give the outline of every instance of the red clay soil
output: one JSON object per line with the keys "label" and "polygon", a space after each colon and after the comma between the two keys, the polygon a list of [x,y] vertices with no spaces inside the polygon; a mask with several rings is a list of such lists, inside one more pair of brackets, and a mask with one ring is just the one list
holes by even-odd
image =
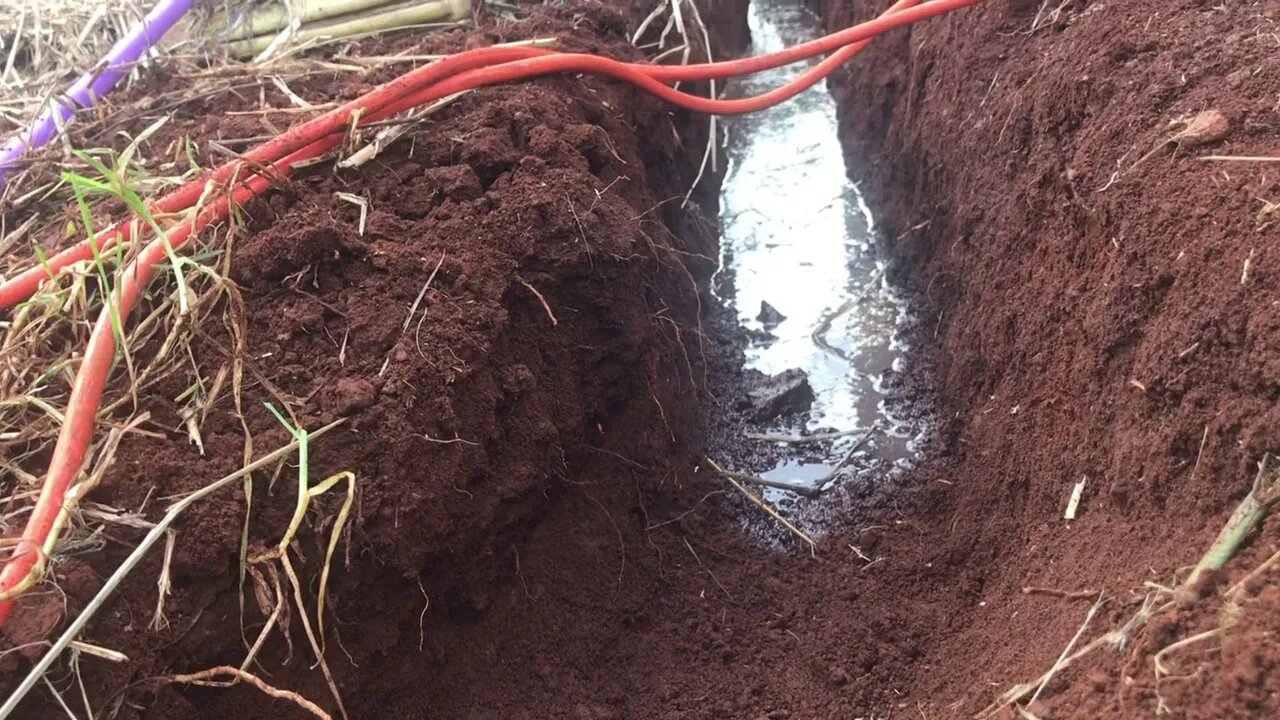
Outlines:
{"label": "red clay soil", "polygon": [[[1247,488],[1258,456],[1277,445],[1279,264],[1263,199],[1279,195],[1268,165],[1201,162],[1198,153],[1263,154],[1274,135],[1277,70],[1265,7],[1183,2],[1067,3],[1046,19],[1036,2],[995,1],[876,43],[837,87],[849,156],[865,171],[904,281],[929,314],[918,348],[936,343],[944,448],[888,514],[846,503],[814,556],[787,536],[743,533],[760,515],[698,466],[713,408],[732,407],[731,343],[704,335],[699,303],[711,260],[716,177],[702,187],[702,213],[679,210],[700,158],[706,123],[607,80],[572,76],[474,92],[357,172],[318,167],[249,209],[250,226],[231,252],[248,330],[245,409],[259,455],[287,438],[261,403],[287,401],[307,428],[344,415],[351,422],[312,447],[312,477],[347,468],[359,475],[358,501],[329,592],[326,652],[352,718],[955,718],[971,716],[1012,684],[1039,677],[1075,635],[1090,602],[1022,591],[1025,586],[1103,592],[1110,600],[1083,639],[1132,617],[1149,581],[1168,583],[1201,555]],[[162,553],[143,563],[82,638],[130,656],[119,665],[83,655],[78,666],[96,718],[309,718],[299,708],[249,689],[170,685],[154,678],[242,662],[237,556],[245,498],[231,490],[200,505],[178,524],[166,628],[150,630]],[[1230,630],[1172,656],[1159,693],[1174,717],[1274,717],[1277,590],[1262,587]],[[204,422],[205,456],[188,444],[173,399],[188,385],[176,377],[146,400],[159,438],[133,436],[94,499],[121,509],[191,490],[241,465],[244,437],[227,397]],[[1154,618],[1120,655],[1103,652],[1055,677],[1030,710],[1040,717],[1147,717],[1156,710],[1153,653],[1218,622],[1212,586],[1208,601]],[[639,58],[625,38],[649,7],[636,1],[623,16],[590,3],[538,10],[529,21],[408,45],[424,52],[554,33],[569,47]],[[46,638],[90,597],[138,539],[137,531],[112,525],[103,551],[69,556],[54,570],[58,588],[24,597],[3,635],[9,648]],[[253,670],[269,682],[337,711],[291,611],[288,638],[274,632]],[[157,145],[184,134],[227,141],[263,133],[258,120],[220,112],[257,99],[219,96],[180,112]],[[293,506],[292,468],[255,482],[251,536],[257,548],[277,542]],[[328,525],[340,500],[323,496],[293,550],[312,612]],[[315,76],[290,82],[308,100],[353,96],[391,73]],[[1178,130],[1169,121],[1213,109],[1228,119],[1225,136],[1159,145]],[[706,5],[722,55],[742,37],[744,5]],[[230,329],[210,326],[194,357],[207,376],[229,362]],[[1256,566],[1280,541],[1271,526],[1228,568],[1231,579]],[[880,11],[861,0],[831,0],[827,21],[836,26]],[[11,688],[39,648],[3,654],[0,680]],[[56,717],[61,711],[43,686],[22,709],[21,717]],[[80,711],[78,680],[64,664],[49,680]],[[1077,522],[1061,519],[1073,483],[1089,477]],[[242,623],[251,638],[267,619],[250,591]],[[371,201],[366,231],[358,233],[358,209],[333,193],[359,193]]]}
{"label": "red clay soil", "polygon": [[[1081,642],[1130,619],[1149,582],[1170,584],[1205,551],[1248,489],[1262,454],[1280,449],[1280,266],[1272,202],[1280,197],[1280,171],[1274,163],[1206,161],[1202,155],[1274,155],[1280,119],[1280,57],[1275,53],[1280,4],[1155,0],[1087,1],[996,0],[880,41],[834,82],[848,155],[885,225],[901,278],[922,300],[938,343],[941,399],[950,422],[948,461],[933,474],[932,504],[921,509],[934,528],[933,580],[968,600],[931,632],[911,696],[929,718],[973,713],[1014,683],[1033,680],[1052,665],[1084,620],[1090,601],[1023,593],[1024,585],[1105,594],[1110,600]],[[1160,614],[1121,653],[1102,652],[1051,682],[1030,712],[1041,718],[1151,717],[1158,708],[1175,718],[1275,717],[1280,707],[1280,653],[1273,640],[1280,599],[1271,576],[1228,629],[1217,587],[1201,605]],[[1280,544],[1274,521],[1227,570],[1232,582],[1260,563]],[[832,29],[881,10],[879,2],[827,0],[821,10]],[[1227,628],[1166,655],[1168,675],[1157,687],[1153,655],[1173,642],[1213,628]],[[1078,521],[1063,521],[1064,510],[1075,482],[1087,478]]]}

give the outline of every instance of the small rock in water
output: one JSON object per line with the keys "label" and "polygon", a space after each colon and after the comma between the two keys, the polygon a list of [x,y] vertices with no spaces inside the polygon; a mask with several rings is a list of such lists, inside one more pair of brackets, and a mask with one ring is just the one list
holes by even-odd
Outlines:
{"label": "small rock in water", "polygon": [[760,311],[757,318],[766,328],[771,328],[776,326],[788,318],[767,302],[762,301]]}
{"label": "small rock in water", "polygon": [[757,346],[765,346],[770,344],[777,340],[777,337],[767,330],[751,328],[744,328],[745,335],[752,345]]}
{"label": "small rock in water", "polygon": [[769,421],[781,416],[807,411],[816,397],[804,372],[798,369],[790,369],[771,377],[760,374],[759,380],[751,384],[747,391],[747,410],[752,420],[759,422]]}

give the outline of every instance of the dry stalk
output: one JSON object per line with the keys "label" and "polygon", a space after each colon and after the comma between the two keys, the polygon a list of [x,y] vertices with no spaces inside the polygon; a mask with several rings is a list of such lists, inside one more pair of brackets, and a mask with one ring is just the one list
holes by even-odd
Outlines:
{"label": "dry stalk", "polygon": [[[141,242],[129,247],[119,246],[89,262],[74,266],[41,289],[32,299],[16,308],[0,342],[0,390],[6,399],[0,402],[0,463],[21,480],[7,487],[9,507],[27,507],[35,500],[29,492],[40,480],[22,467],[39,459],[54,442],[62,424],[62,407],[67,401],[70,381],[79,360],[75,349],[83,346],[93,318],[102,312],[109,288],[119,282],[122,271]],[[98,416],[99,423],[115,427],[98,450],[99,459],[91,473],[71,490],[33,572],[10,593],[15,595],[33,586],[47,570],[61,536],[73,528],[80,502],[104,476],[124,433],[140,431],[145,414],[120,425],[111,419],[130,405],[136,411],[142,394],[186,366],[194,379],[188,392],[174,399],[181,407],[189,433],[199,443],[199,421],[217,397],[222,380],[207,383],[190,347],[199,326],[219,307],[222,296],[233,292],[233,284],[206,262],[218,255],[198,246],[192,255],[181,259],[143,308],[143,317],[126,330],[125,318],[115,318],[117,338],[128,373],[111,381]],[[108,178],[119,186],[129,182],[141,142],[163,125],[163,118],[142,131],[118,157]],[[185,213],[155,219],[157,223],[175,223],[187,217]],[[154,620],[163,624],[163,593]],[[93,213],[87,203],[81,206],[86,219]]]}
{"label": "dry stalk", "polygon": [[[302,444],[296,437],[292,442],[187,496],[171,506],[164,516],[105,582],[97,594],[91,599],[82,612],[73,619],[50,648],[32,668],[0,707],[0,717],[9,717],[26,695],[44,676],[53,663],[81,633],[93,617],[116,591],[119,586],[171,526],[190,506],[215,493],[253,471],[281,461]],[[345,417],[308,434],[309,439],[316,438],[345,423]]]}
{"label": "dry stalk", "polygon": [[[343,717],[348,716],[340,691],[325,657],[324,640],[324,609],[332,560],[355,499],[356,479],[352,472],[339,472],[312,486],[308,483],[309,439],[307,431],[293,426],[272,406],[266,406],[294,436],[298,444],[298,495],[294,513],[289,525],[278,544],[266,552],[250,558],[250,564],[260,564],[278,561],[290,583],[301,622],[312,651]],[[307,611],[301,583],[292,563],[289,548],[301,526],[311,502],[337,485],[346,482],[346,497],[336,517],[327,547],[318,590],[317,613],[318,634],[313,628]]]}
{"label": "dry stalk", "polygon": [[706,461],[711,468],[723,477],[751,502],[777,521],[791,533],[808,544],[812,556],[816,557],[817,544],[811,537],[773,509],[767,502],[744,486],[734,477],[729,474],[712,460],[706,457]]}
{"label": "dry stalk", "polygon": [[168,627],[169,623],[164,614],[165,601],[171,590],[171,567],[176,538],[176,532],[171,530],[166,533],[166,538],[161,571],[157,583],[158,592],[156,607],[149,627],[156,632]]}

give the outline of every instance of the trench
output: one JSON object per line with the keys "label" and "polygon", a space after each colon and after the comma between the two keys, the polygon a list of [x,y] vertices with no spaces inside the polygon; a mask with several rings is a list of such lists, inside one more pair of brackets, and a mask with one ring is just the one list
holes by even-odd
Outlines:
{"label": "trench", "polygon": [[[721,267],[711,291],[730,307],[749,340],[745,353],[746,367],[772,376],[794,368],[804,371],[815,398],[807,412],[790,414],[766,423],[767,432],[788,435],[841,435],[819,451],[787,449],[761,473],[766,479],[818,491],[848,475],[882,475],[909,467],[917,459],[926,424],[907,417],[887,383],[888,375],[903,372],[907,352],[906,329],[910,315],[905,296],[886,279],[887,261],[877,240],[876,220],[857,185],[849,179],[838,136],[835,100],[822,83],[784,104],[725,122],[727,167],[721,195]],[[784,0],[758,0],[751,4],[749,18],[754,54],[774,52],[822,35],[821,21],[801,4]],[[727,91],[733,97],[752,96],[790,81],[817,62],[809,61],[730,81]],[[790,499],[791,492],[770,488],[767,495],[776,500]],[[839,466],[854,448],[854,464]]]}
{"label": "trench", "polygon": [[[336,574],[329,656],[353,717],[578,717],[852,717],[850,669],[896,676],[893,658],[911,639],[874,635],[861,611],[874,604],[857,563],[810,564],[810,552],[700,468],[699,370],[689,358],[699,305],[684,273],[632,250],[691,240],[636,221],[684,182],[658,170],[685,167],[686,156],[663,158],[669,111],[610,84],[555,77],[542,86],[501,89],[440,116],[437,144],[424,133],[360,175],[390,211],[370,220],[376,250],[331,203],[337,180],[325,174],[238,247],[253,339],[268,353],[324,358],[313,378],[285,376],[283,389],[356,414],[359,430],[316,444],[317,474],[357,466],[363,479],[356,552]],[[925,427],[902,413],[889,378],[905,368],[910,309],[887,279],[873,216],[845,171],[832,98],[822,85],[773,110],[727,122],[720,267],[710,289],[754,339],[744,353],[747,368],[767,374],[803,369],[816,395],[809,410],[752,430],[808,434],[851,433],[833,443],[778,448],[764,474],[794,483],[828,476],[865,430],[877,427],[845,473],[874,481],[914,463]],[[105,618],[94,636],[143,660],[138,675],[239,664],[245,649],[225,623],[240,612],[235,560],[243,509],[236,497],[209,508],[208,553],[183,542],[175,552],[182,583],[170,602],[172,645],[157,651],[132,623],[154,605],[156,572],[138,576],[124,594],[134,611]],[[151,717],[273,717],[294,709],[243,686],[146,689]],[[301,657],[298,630],[274,632],[259,661],[277,683],[332,709],[335,692]],[[749,11],[756,54],[820,35],[818,19],[786,0],[758,0]],[[425,301],[427,352],[364,299],[405,291],[404,308],[446,250],[450,261]],[[186,476],[188,449],[158,442],[127,447],[134,457],[169,458],[161,472]],[[329,314],[279,281],[309,266],[327,308],[350,305],[353,312]],[[730,95],[755,94],[804,70],[789,67],[728,86]],[[787,545],[764,549],[738,524],[744,506]],[[551,8],[542,22],[589,31],[593,14]],[[429,360],[431,352],[452,356],[461,339],[467,373],[459,378]],[[131,504],[150,492],[131,474],[106,481]],[[125,680],[96,669],[90,691],[112,697]],[[353,342],[346,362],[322,344],[349,331]],[[460,158],[452,138],[488,133]],[[253,632],[272,620],[264,607],[248,608]],[[763,301],[787,317],[767,324],[757,317]],[[254,534],[268,537],[283,520],[259,519]],[[276,422],[255,405],[254,425],[262,433]],[[848,519],[827,504],[833,537]],[[146,480],[169,488],[178,482],[153,471]],[[770,492],[791,513],[795,495]],[[870,553],[878,531],[856,535]],[[389,356],[397,383],[380,381]],[[533,216],[544,217],[536,231],[518,232]],[[594,144],[601,128],[618,146]],[[284,512],[263,498],[258,512]]]}
{"label": "trench", "polygon": [[[1197,560],[1250,487],[1255,461],[1280,445],[1272,389],[1275,385],[1277,260],[1254,245],[1265,166],[1206,176],[1203,151],[1267,155],[1277,87],[1252,42],[1206,42],[1274,20],[1252,3],[1211,8],[1136,0],[1129,3],[1063,3],[1044,26],[1037,2],[1008,2],[876,41],[836,85],[844,140],[878,179],[868,190],[915,298],[947,313],[917,312],[890,282],[874,218],[841,161],[834,104],[821,86],[768,113],[727,121],[721,255],[712,290],[747,336],[745,364],[760,375],[803,369],[816,395],[807,410],[745,430],[794,434],[853,433],[832,444],[783,445],[734,461],[778,481],[825,479],[864,428],[880,427],[833,490],[873,484],[886,494],[915,490],[906,511],[811,500],[773,491],[781,511],[812,528],[810,507],[831,518],[813,553],[700,463],[720,415],[699,411],[709,366],[736,352],[733,336],[702,339],[700,284],[718,264],[677,201],[689,189],[706,123],[596,77],[559,76],[464,97],[356,174],[318,166],[258,208],[234,252],[249,346],[262,368],[246,391],[247,419],[224,404],[208,417],[209,456],[180,433],[186,378],[175,374],[145,400],[159,427],[128,437],[95,493],[99,517],[138,508],[95,552],[62,553],[46,591],[27,594],[0,641],[0,683],[12,687],[63,620],[82,610],[141,534],[142,511],[243,465],[242,430],[273,447],[285,434],[263,404],[286,392],[310,428],[343,414],[351,423],[312,447],[313,477],[354,468],[362,487],[335,570],[323,648],[354,718],[971,718],[1016,680],[1040,697],[1006,712],[1028,717],[1275,717],[1277,588],[1255,574],[1278,543],[1273,521],[1204,589],[1144,622],[1123,653],[1096,653],[1065,671],[1063,648],[1109,638]],[[235,718],[340,716],[329,686],[308,657],[300,618],[318,610],[316,579],[338,498],[323,498],[291,548],[304,575],[294,606],[255,576],[247,594],[240,560],[246,523],[254,544],[277,542],[293,508],[286,486],[259,481],[252,496],[216,496],[184,518],[163,559],[154,552],[95,619],[83,644],[114,655],[71,655],[14,717]],[[554,34],[578,52],[637,56],[617,0],[537,6],[526,25],[484,27],[465,46]],[[247,686],[181,686],[170,675],[244,663],[248,637],[268,638],[255,664],[266,682],[324,706],[323,716]],[[817,19],[783,0],[756,0],[750,18],[757,53],[813,37]],[[1224,136],[1195,151],[1167,143],[1168,121],[1217,106],[1231,117]],[[172,118],[200,141],[244,137],[247,117],[192,105]],[[195,372],[225,370],[231,327],[187,349]],[[318,102],[343,100],[358,80],[319,76],[293,87]],[[884,9],[868,0],[817,3],[832,27]],[[945,404],[934,428],[903,386],[932,381]],[[377,195],[366,238],[363,221],[338,196],[355,188]],[[774,86],[789,74],[778,70],[727,88],[738,95]],[[1152,155],[1118,187],[1118,161],[1131,147]],[[779,544],[766,548],[742,527],[744,515],[769,528]],[[712,24],[738,22],[743,0],[722,0]],[[464,47],[458,35],[416,48],[431,55]],[[942,373],[914,372],[929,352],[943,356]],[[424,337],[403,331],[421,300]],[[240,108],[234,87],[208,102]],[[65,240],[64,217],[54,217],[51,246]],[[1245,580],[1246,598],[1213,591]],[[1162,656],[1182,674],[1160,678]]]}

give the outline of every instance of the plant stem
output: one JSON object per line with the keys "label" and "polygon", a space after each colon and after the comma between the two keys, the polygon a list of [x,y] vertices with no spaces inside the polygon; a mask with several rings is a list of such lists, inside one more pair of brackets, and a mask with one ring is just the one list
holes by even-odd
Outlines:
{"label": "plant stem", "polygon": [[1273,504],[1280,499],[1280,472],[1275,467],[1275,458],[1268,454],[1259,463],[1259,469],[1252,489],[1240,503],[1213,543],[1184,582],[1183,588],[1193,588],[1205,571],[1222,569],[1234,555],[1244,540],[1265,518]]}

